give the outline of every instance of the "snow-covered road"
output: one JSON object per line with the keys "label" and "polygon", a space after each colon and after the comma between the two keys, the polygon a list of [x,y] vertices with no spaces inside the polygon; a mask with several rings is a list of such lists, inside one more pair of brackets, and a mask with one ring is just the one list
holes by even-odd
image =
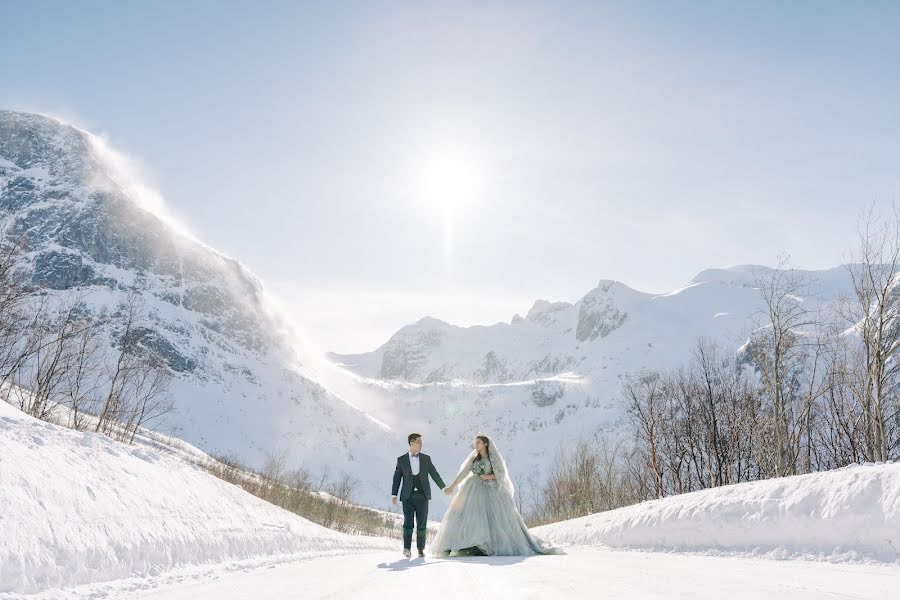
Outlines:
{"label": "snow-covered road", "polygon": [[221,600],[343,598],[389,598],[412,590],[421,598],[541,598],[692,599],[762,599],[821,600],[831,598],[854,599],[879,599],[900,597],[900,565],[840,564],[791,560],[777,560],[577,548],[562,556],[432,559],[405,559],[398,553],[377,552],[294,561],[212,573],[185,573],[166,580],[129,580],[79,588],[64,593],[43,593],[42,598],[142,598],[158,600],[195,600],[205,598]]}

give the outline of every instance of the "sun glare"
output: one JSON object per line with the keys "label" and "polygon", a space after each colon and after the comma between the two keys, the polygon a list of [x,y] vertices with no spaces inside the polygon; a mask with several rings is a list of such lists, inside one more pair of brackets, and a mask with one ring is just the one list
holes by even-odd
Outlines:
{"label": "sun glare", "polygon": [[410,198],[434,227],[441,232],[444,263],[448,273],[452,270],[460,233],[478,217],[488,193],[488,168],[486,148],[476,144],[460,142],[458,134],[451,132],[442,135],[434,135],[424,139],[441,140],[419,147],[418,153],[412,155],[411,170],[406,173],[407,180],[412,186],[412,194]]}
{"label": "sun glare", "polygon": [[421,170],[421,200],[439,210],[448,218],[458,214],[462,210],[476,203],[482,191],[483,183],[483,175],[475,156],[461,148],[453,148],[438,152],[426,158]]}

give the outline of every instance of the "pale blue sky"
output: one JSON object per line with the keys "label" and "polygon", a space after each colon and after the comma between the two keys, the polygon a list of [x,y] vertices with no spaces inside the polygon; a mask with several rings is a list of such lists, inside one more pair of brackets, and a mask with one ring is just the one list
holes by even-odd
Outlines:
{"label": "pale blue sky", "polygon": [[[107,136],[113,146],[138,159],[175,214],[201,239],[244,262],[262,278],[316,346],[343,351],[371,350],[399,326],[428,314],[462,324],[503,320],[528,309],[535,297],[574,301],[602,279],[617,279],[643,291],[662,292],[681,286],[702,269],[748,263],[774,264],[779,252],[789,251],[799,267],[824,268],[841,263],[853,242],[856,216],[867,203],[895,201],[900,185],[900,2],[509,2],[333,2],[0,2],[0,107],[51,113]],[[447,184],[465,203],[444,196]],[[448,244],[447,210],[454,214]]]}

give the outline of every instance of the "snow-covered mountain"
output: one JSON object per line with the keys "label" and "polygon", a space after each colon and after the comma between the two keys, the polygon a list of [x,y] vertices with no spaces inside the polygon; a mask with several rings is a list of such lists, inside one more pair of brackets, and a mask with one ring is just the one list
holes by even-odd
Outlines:
{"label": "snow-covered mountain", "polygon": [[[176,376],[173,392],[177,412],[171,417],[181,437],[208,452],[233,454],[258,466],[267,453],[285,450],[294,467],[304,463],[313,470],[349,471],[365,480],[373,465],[399,436],[318,383],[298,357],[297,345],[284,323],[270,310],[260,281],[237,261],[219,253],[186,233],[161,212],[158,200],[130,171],[127,160],[108,147],[104,140],[69,124],[41,115],[0,110],[0,223],[9,237],[23,239],[27,252],[20,266],[21,272],[42,293],[78,297],[87,312],[116,314],[130,289],[139,292],[147,317],[141,325],[141,343],[161,353]],[[111,346],[116,338],[116,319],[108,332]]]}
{"label": "snow-covered mountain", "polygon": [[[521,382],[568,373],[599,374],[619,363],[628,367],[655,366],[684,361],[687,347],[699,336],[721,337],[750,326],[749,318],[760,308],[759,293],[753,286],[754,278],[771,272],[767,267],[749,265],[725,269],[712,269],[701,272],[684,287],[663,295],[645,294],[617,281],[604,280],[575,303],[537,300],[523,318],[516,313],[509,322],[488,326],[458,327],[428,316],[401,329],[376,351],[355,355],[330,355],[336,362],[362,376],[388,380],[421,383],[460,381],[477,384]],[[805,299],[812,304],[830,300],[849,290],[850,278],[843,266],[831,270],[805,273],[818,282],[816,295]]]}
{"label": "snow-covered mountain", "polygon": [[[699,336],[720,340],[725,350],[737,351],[743,344],[762,305],[759,290],[753,286],[756,277],[772,273],[768,268],[749,265],[702,271],[683,287],[663,295],[645,294],[617,281],[605,280],[575,303],[536,301],[524,318],[516,314],[510,322],[484,326],[460,327],[429,317],[403,328],[373,352],[355,355],[330,355],[338,370],[353,373],[358,386],[371,392],[358,395],[359,405],[376,417],[426,433],[426,443],[446,461],[455,466],[479,431],[490,433],[502,446],[520,483],[542,483],[558,449],[579,437],[590,439],[600,434],[620,437],[625,410],[620,397],[622,377],[645,368],[658,369],[677,367],[687,362]],[[850,277],[844,266],[827,270],[803,272],[810,282],[808,295],[803,299],[812,309],[849,293]]]}

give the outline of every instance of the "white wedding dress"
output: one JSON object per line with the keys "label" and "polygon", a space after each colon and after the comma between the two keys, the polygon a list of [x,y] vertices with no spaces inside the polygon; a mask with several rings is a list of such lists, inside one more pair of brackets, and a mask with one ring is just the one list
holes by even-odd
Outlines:
{"label": "white wedding dress", "polygon": [[433,556],[444,556],[457,553],[461,550],[476,547],[486,555],[517,556],[539,554],[562,554],[560,550],[550,546],[530,533],[514,502],[513,495],[514,490],[501,454],[491,439],[489,447],[490,458],[482,461],[479,457],[476,469],[483,468],[485,474],[495,474],[496,480],[483,480],[471,471],[477,454],[474,450],[460,468],[460,474],[465,470],[468,474],[461,484],[441,522],[440,528],[430,544],[429,553]]}

